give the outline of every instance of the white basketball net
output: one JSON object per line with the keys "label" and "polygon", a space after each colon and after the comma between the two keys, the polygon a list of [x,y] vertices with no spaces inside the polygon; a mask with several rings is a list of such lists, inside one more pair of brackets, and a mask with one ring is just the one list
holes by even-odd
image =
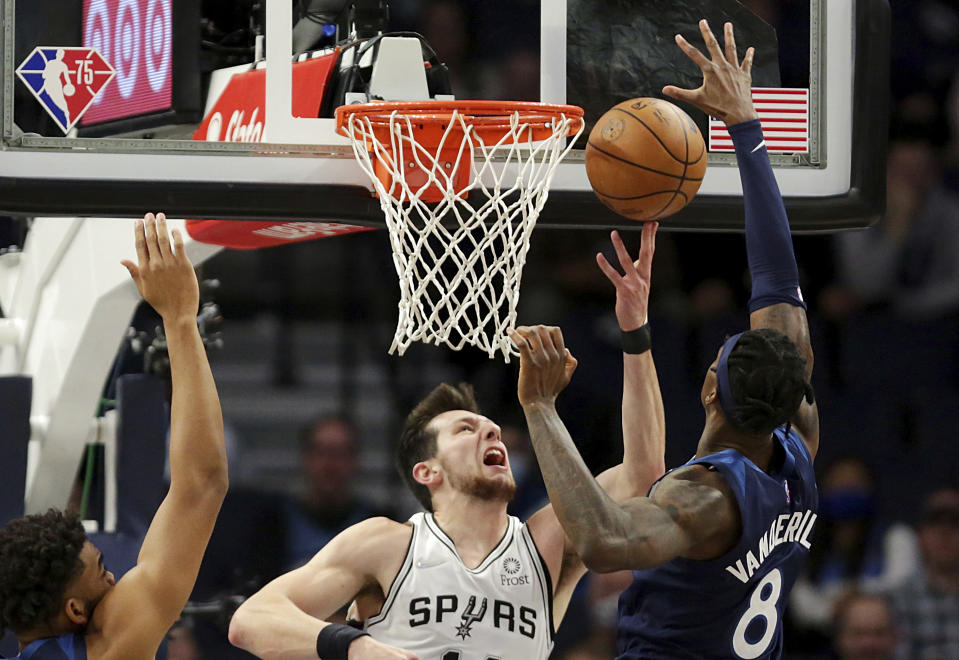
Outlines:
{"label": "white basketball net", "polygon": [[[500,350],[506,362],[516,351],[506,333],[515,326],[521,277],[533,228],[546,201],[554,172],[584,128],[581,118],[561,115],[551,121],[552,136],[533,143],[530,125],[517,111],[512,114],[506,134],[494,144],[487,145],[466,116],[454,111],[438,147],[429,149],[418,142],[412,128],[417,118],[393,111],[389,116],[390,145],[380,142],[368,117],[351,115],[344,127],[351,139],[356,159],[372,181],[386,219],[400,285],[399,318],[390,352],[402,355],[413,341],[443,345],[458,351],[469,343],[493,356]],[[412,189],[403,176],[405,170],[414,166],[428,176],[427,182]],[[464,158],[469,160],[470,175],[468,183],[457,188],[452,176]],[[374,171],[374,158],[393,175],[389,187],[382,183]],[[443,198],[437,203],[427,203],[420,198],[432,185],[440,189]],[[566,145],[563,140],[578,123],[579,129]],[[466,199],[467,192],[473,192],[473,204]],[[446,159],[438,157],[446,149]]]}

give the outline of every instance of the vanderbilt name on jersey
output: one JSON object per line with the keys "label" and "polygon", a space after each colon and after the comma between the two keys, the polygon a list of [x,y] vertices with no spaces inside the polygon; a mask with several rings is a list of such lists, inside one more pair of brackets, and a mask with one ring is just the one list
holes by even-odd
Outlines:
{"label": "vanderbilt name on jersey", "polygon": [[533,660],[546,659],[552,647],[553,628],[551,581],[527,527],[517,518],[510,516],[504,537],[475,570],[465,566],[449,537],[441,530],[431,513],[416,513],[411,519],[413,534],[405,560],[387,595],[381,612],[367,621],[365,628],[375,639],[416,653],[421,660],[484,660],[488,658]]}

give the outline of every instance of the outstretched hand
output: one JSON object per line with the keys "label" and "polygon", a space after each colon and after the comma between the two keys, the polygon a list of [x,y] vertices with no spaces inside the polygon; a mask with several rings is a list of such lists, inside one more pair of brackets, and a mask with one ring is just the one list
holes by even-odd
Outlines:
{"label": "outstretched hand", "polygon": [[620,329],[624,331],[636,330],[646,323],[648,315],[648,303],[650,287],[652,261],[655,248],[655,237],[658,226],[657,222],[646,222],[643,227],[639,257],[634,263],[617,231],[613,231],[610,236],[623,272],[622,276],[608,261],[602,253],[597,253],[596,258],[599,267],[616,289],[616,303],[615,310]]}
{"label": "outstretched hand", "polygon": [[562,390],[567,386],[578,363],[565,346],[562,331],[557,327],[538,326],[532,327],[522,326],[510,332],[510,338],[520,351],[520,370],[518,382],[518,398],[522,406],[537,403],[551,404]]}
{"label": "outstretched hand", "polygon": [[728,126],[759,118],[752,103],[751,88],[751,72],[755,50],[750,46],[741,63],[738,58],[732,23],[727,22],[724,26],[725,38],[725,53],[720,46],[704,18],[698,23],[711,59],[708,58],[677,33],[675,39],[677,44],[693,62],[699,66],[703,74],[703,84],[695,90],[687,90],[670,85],[663,88],[663,93],[673,98],[691,103],[710,115],[722,119]]}
{"label": "outstretched hand", "polygon": [[172,248],[165,215],[147,213],[142,220],[136,220],[134,230],[138,264],[126,259],[120,262],[127,268],[141,295],[160,315],[166,321],[196,317],[199,303],[199,290],[195,271],[185,253],[182,235],[177,229],[172,232]]}

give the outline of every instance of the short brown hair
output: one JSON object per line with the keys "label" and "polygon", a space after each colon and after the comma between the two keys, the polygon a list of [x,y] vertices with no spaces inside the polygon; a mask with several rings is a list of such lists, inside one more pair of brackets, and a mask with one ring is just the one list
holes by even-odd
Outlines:
{"label": "short brown hair", "polygon": [[437,439],[435,430],[429,429],[429,423],[439,415],[452,410],[464,410],[479,414],[480,410],[475,398],[473,387],[466,383],[461,383],[454,387],[446,383],[442,383],[431,391],[428,395],[415,406],[406,419],[401,435],[397,451],[396,462],[400,475],[422,506],[428,511],[433,512],[431,496],[429,490],[426,486],[415,481],[412,474],[413,465],[437,455]]}

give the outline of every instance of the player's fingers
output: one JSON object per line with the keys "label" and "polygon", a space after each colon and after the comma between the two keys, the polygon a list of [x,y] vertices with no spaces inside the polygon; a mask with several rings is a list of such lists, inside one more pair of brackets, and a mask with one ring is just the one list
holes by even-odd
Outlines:
{"label": "player's fingers", "polygon": [[597,263],[602,272],[613,285],[617,287],[622,277],[619,272],[614,269],[608,262],[602,253],[597,253],[596,258]]}
{"label": "player's fingers", "polygon": [[738,56],[734,34],[733,26],[731,22],[726,22],[724,25],[724,35],[726,60],[731,64],[735,66],[739,66]]}
{"label": "player's fingers", "polygon": [[182,234],[177,228],[172,231],[172,240],[175,254],[173,255],[178,259],[186,259]]}
{"label": "player's fingers", "polygon": [[712,57],[713,63],[724,59],[723,54],[717,41],[706,19],[701,19],[699,23],[700,30],[704,40],[706,47]]}
{"label": "player's fingers", "polygon": [[167,226],[166,217],[164,213],[158,213],[156,217],[156,225],[158,248],[161,255],[164,259],[172,257],[172,253],[169,232]]}
{"label": "player's fingers", "polygon": [[562,331],[559,327],[552,327],[546,328],[547,334],[552,344],[553,350],[556,352],[557,356],[563,355],[567,352]]}
{"label": "player's fingers", "polygon": [[146,244],[144,220],[138,218],[135,222],[134,230],[136,251],[139,265],[144,267],[148,262],[148,254]]}
{"label": "player's fingers", "polygon": [[519,326],[510,332],[510,336],[514,340],[514,344],[520,349],[524,345],[529,346],[528,338],[531,330],[528,326]]}
{"label": "player's fingers", "polygon": [[615,231],[612,240],[620,265],[623,269],[626,277],[628,277],[633,268],[633,261],[628,252],[622,240]]}
{"label": "player's fingers", "polygon": [[127,269],[131,277],[135,282],[139,282],[139,270],[137,266],[131,261],[127,260],[121,260],[121,264]]}
{"label": "player's fingers", "polygon": [[530,347],[530,352],[532,357],[537,358],[541,357],[544,352],[544,348],[543,343],[539,335],[538,328],[531,328],[529,333],[525,336]]}
{"label": "player's fingers", "polygon": [[751,47],[748,48],[741,65],[742,70],[749,75],[751,75],[751,69],[752,69],[755,52],[755,48]]}
{"label": "player's fingers", "polygon": [[656,235],[658,229],[659,223],[651,221],[644,223],[642,231],[640,256],[648,255],[650,259],[655,251]]}
{"label": "player's fingers", "polygon": [[675,42],[691,60],[695,63],[704,71],[707,69],[710,64],[709,59],[697,48],[691,44],[681,35],[677,34],[675,37]]}
{"label": "player's fingers", "polygon": [[695,104],[700,91],[703,88],[698,88],[694,90],[684,89],[671,85],[667,85],[662,90],[663,94],[681,101],[683,101]]}
{"label": "player's fingers", "polygon": [[509,334],[510,339],[520,352],[521,362],[527,362],[531,359],[530,352],[530,346],[525,336],[518,329],[514,329]]}
{"label": "player's fingers", "polygon": [[649,280],[651,273],[651,266],[655,249],[655,239],[658,223],[654,222],[648,222],[644,224],[642,234],[642,242],[640,250],[640,257],[638,261],[637,267],[640,277],[645,280]]}
{"label": "player's fingers", "polygon": [[159,261],[161,257],[158,244],[157,235],[157,230],[155,216],[149,213],[144,222],[147,251],[151,261]]}
{"label": "player's fingers", "polygon": [[576,369],[578,365],[578,361],[567,348],[565,352],[566,356],[565,372],[567,379],[571,378]]}

